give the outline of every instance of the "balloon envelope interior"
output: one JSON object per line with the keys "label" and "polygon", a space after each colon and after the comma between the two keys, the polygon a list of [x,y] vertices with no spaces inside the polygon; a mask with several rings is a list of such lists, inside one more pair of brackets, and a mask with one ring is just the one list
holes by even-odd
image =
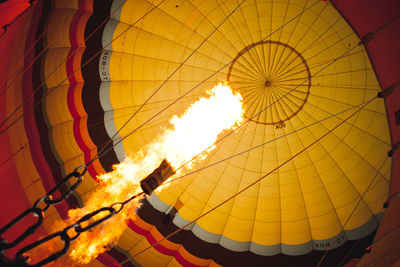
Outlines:
{"label": "balloon envelope interior", "polygon": [[[150,203],[142,208],[170,216],[169,227],[176,228],[196,220],[184,230],[195,242],[212,246],[217,245],[232,252],[248,252],[262,256],[307,254],[314,250],[325,250],[341,246],[348,240],[357,240],[369,235],[378,227],[383,203],[388,196],[391,162],[386,160],[390,139],[384,103],[381,99],[375,99],[380,87],[364,47],[352,29],[331,3],[322,1],[229,0],[225,1],[153,1],[137,0],[97,2],[98,1],[59,1],[39,5],[25,20],[32,20],[32,30],[27,26],[21,35],[28,40],[35,40],[35,32],[46,31],[43,39],[35,45],[37,50],[48,48],[35,65],[36,71],[23,74],[31,80],[17,79],[7,92],[6,116],[22,103],[25,116],[7,130],[6,141],[12,154],[19,151],[22,145],[30,144],[12,160],[17,170],[17,176],[24,188],[26,203],[32,203],[64,175],[93,158],[102,147],[113,138],[115,147],[93,163],[69,204],[58,208],[52,219],[64,218],[68,208],[82,206],[93,191],[99,187],[95,176],[110,170],[112,165],[123,161],[127,155],[134,155],[171,126],[170,120],[175,115],[179,116],[209,89],[226,80],[233,90],[242,95],[245,111],[243,125],[227,137],[228,130],[219,135],[221,140],[205,159],[182,173],[195,172],[162,187],[144,201]],[[183,240],[164,241],[164,249],[151,249],[130,260],[144,265],[186,261],[200,265],[213,261],[195,253],[198,249],[185,240],[185,248],[178,248]],[[143,219],[132,213],[128,228],[117,243],[118,249],[132,255],[159,239],[162,222]],[[27,48],[20,45],[14,48],[14,53],[23,55]],[[44,224],[45,231],[51,232],[51,222]],[[261,180],[242,192],[248,186],[261,178]],[[223,205],[217,205],[237,194]],[[177,251],[181,258],[168,251]],[[9,64],[17,65],[16,59]]]}

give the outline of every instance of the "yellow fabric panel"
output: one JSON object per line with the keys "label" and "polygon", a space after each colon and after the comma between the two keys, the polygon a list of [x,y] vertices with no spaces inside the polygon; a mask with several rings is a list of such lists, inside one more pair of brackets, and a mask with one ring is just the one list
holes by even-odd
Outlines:
{"label": "yellow fabric panel", "polygon": [[44,190],[39,181],[38,182],[39,175],[32,160],[32,158],[28,145],[23,150],[19,152],[14,156],[16,167],[20,181],[23,186],[26,190],[30,190],[31,194],[27,194],[28,199],[33,202],[40,196],[44,194]]}
{"label": "yellow fabric panel", "polygon": [[[110,98],[114,111],[114,122],[117,129],[121,128],[122,126],[132,114],[138,109],[148,96],[140,93],[142,88],[149,88],[148,92],[152,91],[154,87],[157,88],[158,84],[153,82],[143,82],[133,83],[133,85],[126,83],[118,82],[116,85],[112,84],[110,90]],[[129,150],[133,152],[138,150],[157,136],[162,128],[168,122],[158,119],[146,124],[141,130],[141,131],[124,140],[124,146],[133,147]],[[126,136],[137,127],[143,124],[151,117],[160,111],[168,102],[164,100],[165,101],[154,100],[139,112],[135,117],[120,133],[121,136]],[[177,106],[170,109],[167,113],[170,114],[170,119],[174,113],[181,112],[181,108]],[[172,87],[170,91],[172,97],[175,93]]]}
{"label": "yellow fabric panel", "polygon": [[[228,188],[226,187],[222,188],[221,185],[226,185],[226,183],[222,183],[222,181],[215,186],[210,186],[210,183],[204,183],[204,179],[197,179],[197,181],[201,183],[203,180],[203,184],[210,187],[211,191],[209,190],[208,194],[202,195],[200,190],[194,186],[193,186],[191,190],[189,191],[190,186],[183,192],[180,199],[185,205],[179,211],[185,219],[190,218],[194,219],[202,213],[202,211],[206,211],[218,204],[233,194],[231,193],[236,191],[235,188]],[[219,223],[221,219],[225,222],[225,214],[229,214],[229,211],[233,203],[231,201],[218,208],[218,214],[214,215],[214,221],[216,218],[220,218]],[[217,233],[221,233],[214,227],[212,232]],[[200,221],[200,223],[207,223],[208,219],[203,221]],[[201,177],[204,177],[201,173]],[[192,193],[196,191],[196,194]],[[221,215],[217,215],[221,213]]]}
{"label": "yellow fabric panel", "polygon": [[[163,266],[168,262],[170,261],[172,257],[166,255],[159,252],[153,248],[152,248],[134,257],[135,261],[144,266]],[[141,239],[140,240],[129,252],[133,255],[138,252],[142,250],[147,248],[149,245],[145,237],[141,236],[140,235]]]}
{"label": "yellow fabric panel", "polygon": [[[46,53],[44,68],[44,77],[47,88],[45,101],[46,113],[49,125],[52,126],[49,137],[55,153],[59,158],[65,173],[71,173],[76,167],[81,165],[84,160],[81,148],[77,144],[74,134],[73,127],[74,120],[71,115],[68,107],[67,94],[70,86],[66,71],[66,60],[71,49],[70,38],[70,29],[71,23],[78,9],[78,1],[56,1],[54,5],[48,26],[46,35],[49,48]],[[84,202],[89,195],[98,185],[87,172],[84,176],[82,183],[76,190],[76,191]],[[80,63],[80,58],[83,52],[83,47],[73,55],[73,71],[78,70]],[[77,84],[75,88],[76,92],[75,97],[81,98],[80,91],[83,84]],[[84,118],[81,122],[80,129],[88,127]],[[76,107],[82,116],[86,115],[81,106]],[[84,46],[82,36],[77,36],[81,46]],[[78,82],[81,80],[80,74],[75,72]],[[83,136],[84,140],[87,137]]]}
{"label": "yellow fabric panel", "polygon": [[[359,46],[327,68],[320,70],[360,41],[338,12],[328,3],[321,2],[302,15],[296,23],[289,23],[265,40],[278,41],[288,46],[265,44],[246,50],[237,60],[232,71],[231,86],[235,88],[258,79],[263,68],[270,71],[275,80],[282,79],[281,90],[270,94],[270,99],[261,99],[243,90],[247,118],[265,109],[255,120],[277,122],[300,106],[300,110],[282,125],[250,122],[218,145],[206,161],[194,168],[205,166],[269,141],[268,144],[173,183],[157,194],[161,201],[172,206],[179,200],[183,203],[178,214],[188,221],[195,219],[300,152],[358,109],[342,112],[374,97],[380,89],[365,50]],[[280,169],[224,205],[197,221],[198,225],[210,233],[221,234],[235,241],[252,242],[263,245],[289,244],[293,245],[305,243],[313,239],[322,240],[336,236],[376,173],[390,144],[384,106],[382,100],[374,100],[366,108]],[[125,122],[193,51],[192,56],[120,133],[122,137],[127,135],[177,98],[231,61],[247,46],[263,39],[313,3],[304,1],[297,2],[281,1],[261,1],[245,2],[196,52],[197,47],[222,21],[238,5],[237,1],[217,2],[213,1],[165,3],[113,42],[113,51],[110,62],[110,74],[113,81],[110,86],[110,98],[114,113],[114,122],[118,130]],[[155,138],[175,113],[179,115],[192,103],[219,80],[227,78],[228,66],[123,142],[126,151],[135,152]],[[382,168],[369,192],[344,229],[354,229],[366,223],[372,215],[380,212],[379,206],[387,193],[390,164],[386,163]],[[122,9],[120,21],[113,35],[114,39],[151,8],[147,1],[127,1]],[[305,59],[311,75],[309,93],[306,84],[300,84],[308,74],[302,59],[288,47],[298,52]],[[298,84],[299,88],[284,99],[278,100]],[[322,123],[311,124],[324,119]],[[267,104],[280,100],[274,105]]]}
{"label": "yellow fabric panel", "polygon": [[175,258],[171,258],[170,261],[164,266],[173,267],[180,267],[183,265],[179,263]]}
{"label": "yellow fabric panel", "polygon": [[53,126],[51,130],[51,136],[53,139],[57,153],[64,161],[81,153],[81,150],[78,146],[74,137],[73,128],[73,119],[69,112],[68,106],[67,95],[68,90],[69,86],[64,85],[59,87],[48,95],[46,98],[46,108],[48,116],[49,121]]}
{"label": "yellow fabric panel", "polygon": [[292,221],[282,221],[281,224],[281,237],[282,235],[281,243],[285,244],[294,245],[299,245],[311,240],[311,236],[308,219],[302,219],[304,220]]}
{"label": "yellow fabric panel", "polygon": [[[128,24],[131,25],[135,23],[138,20],[147,12],[153,7],[152,2],[151,4],[152,1],[139,1],[129,0],[124,2],[123,8],[121,8],[121,12],[120,21],[123,21]],[[153,1],[156,5],[158,1]],[[135,13],[130,11],[135,10]]]}
{"label": "yellow fabric panel", "polygon": [[[10,141],[11,151],[14,155],[13,160],[17,170],[19,179],[23,187],[32,194],[25,194],[31,203],[32,203],[45,193],[43,188],[39,181],[38,182],[39,175],[33,162],[27,137],[24,123],[22,120],[18,120],[13,126],[9,128],[5,134],[7,134]],[[9,114],[15,110],[15,108],[23,102],[21,91],[16,88],[22,84],[18,79],[7,91],[7,111]],[[17,117],[22,115],[22,111],[20,108],[10,119],[9,121],[13,121]],[[21,147],[24,147],[21,151]]]}
{"label": "yellow fabric panel", "polygon": [[[87,171],[83,177],[82,182],[76,190],[75,188],[75,190],[81,199],[84,204],[86,201],[90,196],[93,192],[95,190],[100,186],[97,181],[95,181],[91,175],[90,175]],[[83,155],[80,155],[73,158],[70,158],[65,161],[64,166],[65,172],[68,173],[72,172],[77,166],[81,166],[84,161]],[[78,170],[82,172],[82,169]],[[75,181],[77,180],[73,180],[71,181]]]}
{"label": "yellow fabric panel", "polygon": [[[53,10],[50,16],[49,21],[49,25],[46,36],[49,48],[55,48],[70,47],[70,25],[72,20],[78,9],[78,7],[71,9],[65,9],[57,8]],[[75,2],[76,5],[78,1],[70,1],[71,2]],[[64,3],[68,1],[63,1]]]}
{"label": "yellow fabric panel", "polygon": [[232,216],[230,216],[227,221],[225,227],[223,234],[226,237],[233,240],[241,242],[246,242],[250,240],[252,236],[252,229],[254,224],[254,220],[245,220]]}
{"label": "yellow fabric panel", "polygon": [[[47,89],[45,101],[46,113],[50,125],[52,125],[50,135],[56,154],[60,157],[60,161],[64,162],[64,167],[66,174],[72,171],[78,166],[82,165],[83,159],[82,151],[77,144],[75,138],[73,128],[74,120],[69,111],[67,94],[70,89],[70,86],[66,71],[66,60],[71,49],[70,38],[70,26],[78,9],[78,4],[75,0],[68,4],[68,1],[58,1],[54,4],[56,8],[51,15],[47,35],[49,46],[45,59],[44,68],[44,78],[46,82]],[[87,192],[89,188],[93,188],[94,184],[90,182],[88,186],[84,180],[82,185],[76,190],[80,193]],[[73,68],[74,71],[78,69],[77,62],[83,51],[82,49],[73,55],[74,59]],[[80,91],[82,84],[74,85],[76,91]],[[76,73],[77,77],[79,83],[80,76]],[[78,112],[83,112],[79,109]]]}
{"label": "yellow fabric panel", "polygon": [[[67,94],[69,85],[62,85],[57,88],[47,95],[45,105],[46,103],[46,108],[48,116],[49,122],[52,125],[57,126],[61,123],[66,121],[71,120],[72,117],[68,111],[67,100]],[[64,132],[64,135],[68,133]]]}
{"label": "yellow fabric panel", "polygon": [[275,245],[281,243],[281,206],[279,182],[279,178],[278,173],[275,172],[265,179],[260,182],[259,194],[257,206],[256,215],[254,220],[253,235],[251,241],[261,245]]}
{"label": "yellow fabric panel", "polygon": [[[199,219],[196,223],[201,227],[204,229],[212,229],[211,233],[216,234],[220,234],[220,235],[224,232],[229,216],[229,209],[233,206],[228,203],[210,213],[205,217]],[[210,209],[214,207],[208,206],[206,208]],[[186,219],[186,214],[182,214]]]}
{"label": "yellow fabric panel", "polygon": [[253,236],[251,241],[261,245],[267,245],[265,246],[280,244],[281,242],[281,222],[275,222],[271,223],[265,222],[261,222],[256,220],[255,222],[254,220]]}
{"label": "yellow fabric panel", "polygon": [[[14,155],[11,159],[14,163],[18,174],[17,177],[3,177],[6,179],[18,179],[22,186],[25,192],[25,196],[31,205],[40,197],[46,193],[40,180],[39,174],[32,159],[31,150],[29,145],[29,141],[33,142],[36,140],[28,140],[24,120],[20,119],[3,134],[8,136],[12,154]],[[22,80],[19,74],[25,68],[20,63],[21,58],[24,54],[25,42],[20,41],[16,41],[13,46],[13,52],[16,56],[12,57],[10,64],[10,75],[8,78],[10,82],[7,85],[6,96],[6,107],[1,107],[7,109],[7,114],[10,114],[25,101],[22,95]],[[55,210],[53,206],[45,213],[49,220],[43,220],[43,227],[49,232],[53,230],[52,220],[60,219],[59,215]],[[19,37],[24,41],[31,25],[29,22],[32,18],[32,8],[23,18],[25,21],[20,28]],[[9,120],[10,123],[23,114],[24,110],[20,108]]]}
{"label": "yellow fabric panel", "polygon": [[334,236],[341,231],[340,223],[337,218],[337,215],[335,211],[331,209],[330,210],[326,210],[327,205],[323,205],[319,206],[313,206],[312,209],[322,209],[326,213],[319,216],[310,216],[309,221],[311,232],[312,238],[318,240],[322,240],[327,238],[327,236]]}
{"label": "yellow fabric panel", "polygon": [[[131,229],[130,228],[126,228],[123,235],[121,237],[118,241],[117,244],[119,247],[123,248],[128,251],[132,249],[132,248],[136,246],[146,238],[139,234],[138,234]],[[133,216],[132,220],[134,220],[137,225],[143,229],[148,230],[149,225],[145,224],[143,224],[144,222],[139,219],[139,222],[135,216]],[[136,252],[138,252],[137,249]]]}
{"label": "yellow fabric panel", "polygon": [[193,177],[189,176],[165,185],[160,188],[164,188],[168,187],[168,190],[161,190],[160,194],[158,196],[163,202],[173,207],[176,203],[181,201],[179,199],[186,187],[193,181]]}
{"label": "yellow fabric panel", "polygon": [[100,267],[105,265],[103,264],[99,261],[96,259],[93,260],[88,264],[84,266],[93,267]]}
{"label": "yellow fabric panel", "polygon": [[[46,81],[47,88],[57,87],[60,83],[65,84],[69,84],[66,74],[66,59],[70,50],[71,45],[70,42],[70,25],[77,11],[77,7],[73,8],[78,3],[75,1],[70,1],[71,2],[68,9],[60,8],[53,9],[49,20],[46,37],[49,48],[46,54],[44,73],[44,78]],[[57,1],[56,5],[64,6],[68,1]]]}
{"label": "yellow fabric panel", "polygon": [[[233,203],[233,200],[226,202],[226,203],[215,210],[215,215],[214,212],[210,213],[197,221],[198,224],[205,229],[210,229],[209,233],[210,232],[216,234],[222,234],[226,226],[226,223],[229,218],[229,213],[232,208],[234,202]],[[203,208],[204,212],[210,210],[216,206],[214,203],[218,202],[216,201],[211,199],[210,203]],[[197,216],[192,219],[192,220],[199,216],[198,211],[197,211],[195,215]],[[183,215],[186,220],[186,214],[182,212],[182,217]],[[185,206],[180,209],[182,210]]]}
{"label": "yellow fabric panel", "polygon": [[49,49],[47,53],[44,68],[44,78],[46,81],[46,85],[49,91],[53,91],[57,86],[62,85],[70,85],[66,75],[66,65],[65,60],[68,56],[70,48],[66,47],[55,49]]}
{"label": "yellow fabric panel", "polygon": [[63,9],[66,11],[69,9],[75,10],[79,9],[79,5],[78,1],[70,1],[60,0],[56,0],[52,3],[54,7],[54,9],[55,9],[59,11]]}
{"label": "yellow fabric panel", "polygon": [[[45,192],[41,184],[37,180],[39,177],[31,156],[30,149],[23,120],[19,120],[3,134],[8,136],[12,155],[15,154],[13,158],[11,158],[15,165],[18,173],[18,178],[23,187],[32,194],[25,194],[31,204],[32,203]],[[23,102],[22,91],[22,79],[18,75],[24,68],[20,61],[24,51],[25,42],[20,41],[16,41],[13,46],[12,53],[17,56],[12,57],[10,61],[10,73],[8,79],[13,82],[6,83],[7,87],[6,91],[6,106],[2,107],[9,115],[14,112],[17,107]],[[32,12],[27,12],[27,16],[25,17],[26,23],[22,24],[19,36],[20,40],[25,40],[27,34],[28,34]],[[17,112],[8,119],[8,122],[2,127],[9,125],[17,118],[23,115],[23,109],[20,108]],[[4,179],[18,179],[15,177],[4,177]]]}
{"label": "yellow fabric panel", "polygon": [[[382,206],[381,199],[384,199],[388,194],[388,187],[389,181],[384,177],[389,177],[390,173],[386,173],[385,176],[378,174],[378,176],[372,184],[370,188],[366,194],[364,196],[364,201],[368,206],[368,207],[374,214],[381,213],[383,208]],[[390,163],[385,164],[390,166]]]}

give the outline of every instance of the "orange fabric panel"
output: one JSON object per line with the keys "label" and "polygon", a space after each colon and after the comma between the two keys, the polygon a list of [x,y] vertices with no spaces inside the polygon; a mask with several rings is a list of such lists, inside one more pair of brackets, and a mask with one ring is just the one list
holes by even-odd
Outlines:
{"label": "orange fabric panel", "polygon": [[385,213],[384,217],[379,228],[374,241],[371,247],[371,254],[365,254],[361,260],[358,266],[366,266],[370,265],[375,266],[389,266],[394,263],[400,259],[400,252],[398,251],[400,244],[399,242],[400,238],[400,222],[399,218],[400,210],[400,197],[397,197],[391,202],[389,207]]}
{"label": "orange fabric panel", "polygon": [[0,27],[4,27],[2,26],[8,24],[14,20],[23,12],[27,9],[30,5],[27,0],[10,0],[1,4],[0,5],[0,15],[1,13],[0,20]]}

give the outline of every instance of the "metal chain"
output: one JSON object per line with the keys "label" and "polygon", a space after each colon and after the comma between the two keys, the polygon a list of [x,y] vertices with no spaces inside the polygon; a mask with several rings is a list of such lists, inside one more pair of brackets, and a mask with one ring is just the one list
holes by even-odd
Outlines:
{"label": "metal chain", "polygon": [[[11,264],[12,265],[20,264],[26,266],[41,266],[45,264],[49,263],[57,259],[66,253],[68,250],[71,242],[75,240],[79,237],[81,233],[88,231],[117,214],[122,210],[127,203],[143,194],[145,194],[142,192],[131,197],[123,202],[117,202],[112,204],[108,207],[103,207],[96,210],[83,216],[79,220],[72,224],[67,226],[62,230],[51,234],[20,249],[16,254],[15,259]],[[32,265],[27,262],[29,258],[24,256],[24,252],[25,253],[57,237],[58,237],[64,242],[64,246],[59,250],[53,253],[47,257]],[[99,218],[93,221],[93,217],[101,213],[105,213]],[[84,226],[81,224],[90,221],[88,225]],[[69,232],[72,228],[75,232]]]}
{"label": "metal chain", "polygon": [[[54,187],[45,195],[36,200],[32,207],[23,212],[18,216],[6,225],[4,227],[0,228],[0,253],[2,253],[6,250],[14,247],[17,245],[27,237],[35,232],[43,222],[43,217],[44,213],[48,210],[51,205],[58,204],[67,199],[80,184],[81,184],[83,175],[87,172],[87,165],[83,165],[78,167],[71,173],[64,177],[63,180]],[[38,218],[35,223],[26,228],[26,230],[12,241],[9,242],[1,237],[5,233],[28,215],[32,215]],[[76,178],[76,182],[64,193],[62,193],[58,190],[73,178]],[[62,194],[60,197],[56,198],[52,195],[58,191]],[[43,202],[45,207],[41,208],[39,205]],[[80,168],[83,171],[79,172]]]}

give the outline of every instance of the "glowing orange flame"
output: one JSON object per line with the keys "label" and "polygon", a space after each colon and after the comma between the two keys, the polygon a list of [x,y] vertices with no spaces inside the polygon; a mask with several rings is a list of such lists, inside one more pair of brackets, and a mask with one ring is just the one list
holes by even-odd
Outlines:
{"label": "glowing orange flame", "polygon": [[[207,92],[207,96],[200,99],[189,107],[181,117],[174,116],[170,122],[173,127],[164,131],[158,138],[134,155],[130,155],[120,164],[113,166],[113,171],[99,176],[101,186],[89,199],[83,208],[70,210],[68,223],[73,223],[89,212],[108,206],[115,202],[123,201],[135,194],[141,192],[139,185],[140,180],[157,168],[161,161],[165,158],[176,169],[187,163],[179,172],[192,168],[195,163],[205,158],[209,152],[215,148],[214,144],[219,134],[224,131],[237,126],[243,118],[242,98],[240,94],[232,92],[231,88],[225,83],[221,83]],[[85,232],[71,245],[70,258],[80,263],[87,263],[104,251],[117,240],[126,228],[125,220],[130,217],[139,205],[138,198],[135,202],[131,202],[117,215],[97,226],[90,231]]]}

